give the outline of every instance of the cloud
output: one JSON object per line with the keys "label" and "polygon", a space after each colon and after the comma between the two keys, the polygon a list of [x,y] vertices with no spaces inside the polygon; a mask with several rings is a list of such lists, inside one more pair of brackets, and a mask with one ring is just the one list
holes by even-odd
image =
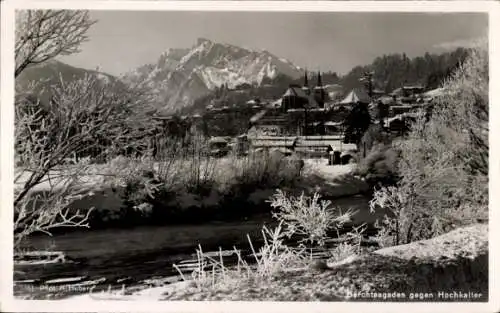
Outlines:
{"label": "cloud", "polygon": [[474,37],[476,38],[460,39],[440,43],[433,46],[434,48],[446,50],[453,50],[461,47],[464,48],[470,48],[478,46],[482,41],[486,40],[485,38],[481,37]]}

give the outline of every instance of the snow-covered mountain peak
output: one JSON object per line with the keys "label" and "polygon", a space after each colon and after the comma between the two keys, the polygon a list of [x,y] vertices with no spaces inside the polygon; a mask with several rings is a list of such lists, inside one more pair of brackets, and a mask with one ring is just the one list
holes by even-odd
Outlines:
{"label": "snow-covered mountain peak", "polygon": [[198,38],[195,45],[188,49],[169,49],[162,53],[156,63],[140,67],[130,75],[134,81],[139,80],[148,80],[151,86],[159,86],[157,92],[164,94],[165,102],[167,107],[178,108],[189,105],[195,100],[222,85],[227,85],[230,89],[242,84],[261,84],[266,77],[272,79],[281,74],[295,79],[302,75],[300,68],[288,60],[280,58],[265,50],[261,51],[252,50],[225,43],[220,43],[204,38]]}

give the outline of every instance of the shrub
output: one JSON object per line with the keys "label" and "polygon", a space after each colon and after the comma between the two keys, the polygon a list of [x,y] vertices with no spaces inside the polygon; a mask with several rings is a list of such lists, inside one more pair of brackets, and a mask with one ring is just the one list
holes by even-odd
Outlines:
{"label": "shrub", "polygon": [[[242,196],[247,196],[255,191],[257,185],[259,189],[273,189],[279,186],[285,186],[293,184],[300,175],[303,161],[295,158],[289,158],[279,153],[253,153],[242,158],[231,155],[225,158],[214,158],[209,155],[202,137],[193,136],[184,142],[184,146],[179,146],[172,142],[157,150],[157,157],[127,158],[121,157],[113,159],[106,167],[105,174],[123,188],[125,197],[123,211],[127,211],[135,207],[139,208],[144,207],[162,210],[161,215],[178,214],[177,210],[190,207],[200,208],[204,206],[215,208],[221,199],[225,202],[238,199]],[[177,200],[182,201],[182,205],[172,204]]]}
{"label": "shrub", "polygon": [[400,156],[400,152],[390,144],[378,144],[373,146],[368,155],[357,165],[356,174],[362,177],[372,188],[376,187],[393,185],[396,184],[399,179],[398,164]]}
{"label": "shrub", "polygon": [[288,196],[282,190],[277,190],[276,194],[270,199],[271,207],[275,209],[272,214],[274,218],[281,222],[285,227],[285,233],[290,237],[296,235],[300,237],[299,241],[311,245],[317,244],[323,246],[329,230],[337,230],[337,232],[349,221],[354,213],[352,210],[348,210],[344,213],[340,212],[340,214],[334,211],[330,206],[331,202],[327,200],[319,200],[319,194],[315,193],[313,197],[306,197],[303,192],[300,197]]}
{"label": "shrub", "polygon": [[[264,226],[262,232],[264,244],[257,252],[250,238],[247,234],[249,244],[256,262],[256,266],[252,266],[241,256],[241,252],[234,247],[233,249],[234,253],[237,257],[237,264],[231,268],[226,267],[223,261],[222,255],[222,251],[219,251],[219,258],[205,255],[200,245],[196,252],[197,256],[196,269],[192,272],[191,277],[193,285],[199,290],[206,289],[231,288],[235,288],[245,280],[256,280],[260,282],[265,282],[288,270],[296,268],[304,268],[307,263],[307,259],[304,250],[299,250],[293,249],[284,244],[285,234],[280,224],[273,231]],[[188,280],[183,272],[175,265],[173,265],[185,281]]]}
{"label": "shrub", "polygon": [[255,152],[251,153],[247,156],[240,158],[233,156],[230,158],[226,166],[221,165],[218,171],[217,180],[222,192],[226,192],[234,187],[241,188],[248,188],[254,190],[257,185],[260,189],[270,188],[274,188],[285,185],[292,185],[301,174],[300,160],[292,157],[285,157],[283,154],[263,151],[264,152]]}
{"label": "shrub", "polygon": [[380,144],[384,144],[386,145],[391,143],[392,139],[392,135],[386,131],[382,125],[378,124],[371,124],[366,131],[361,139],[360,147],[361,146],[368,151],[372,150],[373,147]]}
{"label": "shrub", "polygon": [[[192,274],[192,284],[199,290],[205,289],[214,290],[237,288],[240,283],[244,284],[246,279],[260,282],[266,282],[284,272],[296,269],[306,269],[309,263],[309,268],[322,270],[328,267],[325,261],[312,260],[312,253],[308,257],[306,247],[292,248],[286,244],[285,240],[297,235],[301,242],[312,243],[323,245],[327,235],[326,231],[332,228],[339,230],[350,218],[352,211],[335,213],[329,208],[330,203],[326,201],[319,201],[320,194],[316,194],[311,198],[303,195],[299,197],[290,197],[279,190],[270,201],[274,207],[278,209],[273,215],[280,223],[273,231],[263,226],[262,233],[264,242],[258,252],[247,234],[248,241],[257,265],[252,266],[241,257],[241,252],[234,247],[234,253],[237,257],[237,264],[230,268],[225,266],[222,257],[222,251],[219,252],[219,258],[209,256],[203,253],[201,246],[197,250],[197,265],[195,270]],[[338,231],[340,241],[345,241],[330,251],[331,261],[339,261],[359,253],[362,234],[366,228],[362,225],[341,236]],[[174,266],[185,280],[189,280],[186,276],[175,264]]]}
{"label": "shrub", "polygon": [[104,171],[107,176],[111,177],[112,188],[123,188],[124,206],[123,210],[130,209],[141,206],[142,204],[151,200],[155,197],[159,189],[162,184],[154,170],[154,164],[152,160],[145,157],[141,158],[126,158],[121,156],[111,160]]}
{"label": "shrub", "polygon": [[330,251],[330,256],[329,261],[334,262],[339,262],[357,254],[358,250],[356,246],[349,243],[344,242],[339,244],[334,248]]}

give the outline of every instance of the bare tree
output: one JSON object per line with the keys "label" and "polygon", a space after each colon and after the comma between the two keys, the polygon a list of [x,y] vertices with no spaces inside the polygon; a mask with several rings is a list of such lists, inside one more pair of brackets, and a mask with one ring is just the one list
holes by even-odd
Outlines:
{"label": "bare tree", "polygon": [[[14,215],[14,228],[15,248],[27,236],[35,231],[47,232],[52,228],[63,226],[87,226],[86,222],[90,209],[85,216],[78,212],[70,214],[66,208],[73,197],[78,194],[74,189],[77,184],[78,171],[74,171],[63,179],[63,187],[55,185],[61,182],[60,177],[51,177],[50,171],[59,164],[66,153],[64,150],[54,150],[54,134],[50,131],[61,124],[52,124],[54,115],[49,109],[41,106],[34,91],[37,84],[32,84],[23,92],[16,87],[16,126],[15,130],[16,138],[16,150],[18,158],[22,160],[22,167],[16,170],[15,184],[21,188],[15,188]],[[59,55],[66,55],[78,52],[80,44],[87,39],[86,33],[91,25],[96,22],[90,20],[88,11],[48,10],[28,10],[17,12],[16,19],[15,65],[15,74],[16,79],[27,67],[45,62]],[[44,183],[48,183],[49,187],[45,193],[35,193],[34,188]],[[59,118],[65,115],[58,113]]]}
{"label": "bare tree", "polygon": [[96,167],[84,162],[72,165],[65,162],[74,155],[87,155],[91,152],[94,159],[111,155],[123,145],[142,144],[135,139],[143,137],[145,133],[149,132],[152,124],[146,113],[141,112],[147,97],[140,90],[124,86],[119,82],[104,83],[93,74],[82,79],[68,82],[62,80],[56,85],[51,86],[52,97],[50,103],[42,103],[32,96],[30,92],[17,91],[15,113],[15,124],[16,152],[19,163],[15,179],[16,188],[14,201],[15,217],[14,231],[17,242],[34,231],[47,232],[56,227],[86,226],[89,213],[83,214],[69,210],[68,206],[75,198],[83,196],[87,193],[83,179],[94,175],[90,171]]}
{"label": "bare tree", "polygon": [[[15,247],[30,234],[36,232],[50,233],[54,228],[65,227],[88,227],[88,220],[91,209],[83,213],[69,209],[70,205],[76,198],[84,196],[89,192],[89,188],[85,189],[85,180],[93,168],[87,163],[67,164],[68,158],[78,154],[85,155],[91,151],[103,155],[108,155],[121,149],[123,145],[135,145],[138,138],[142,138],[154,125],[148,115],[147,106],[151,101],[146,88],[139,86],[129,87],[118,81],[105,81],[94,75],[88,75],[82,79],[71,81],[64,81],[61,76],[58,82],[52,86],[47,86],[50,90],[50,101],[40,100],[40,95],[45,93],[42,82],[33,82],[27,86],[16,85],[15,116],[15,134],[16,170],[14,200],[14,229]],[[28,66],[42,63],[60,55],[65,55],[78,52],[80,44],[87,39],[86,32],[93,23],[86,11],[48,10],[18,12],[16,23],[16,39],[15,50],[16,62],[15,75],[16,79]]]}
{"label": "bare tree", "polygon": [[34,65],[42,63],[61,55],[67,55],[79,52],[79,48],[82,43],[87,40],[86,32],[96,22],[90,19],[88,11],[72,10],[26,10],[18,12],[16,16],[15,69],[15,78],[28,67]]}

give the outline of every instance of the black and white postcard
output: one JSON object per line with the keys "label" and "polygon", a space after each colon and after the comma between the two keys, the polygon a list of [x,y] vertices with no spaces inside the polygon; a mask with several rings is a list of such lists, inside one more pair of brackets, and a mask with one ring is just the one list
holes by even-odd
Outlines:
{"label": "black and white postcard", "polygon": [[494,147],[494,102],[499,100],[494,81],[498,84],[498,41],[493,40],[500,6],[493,2],[405,2],[127,1],[7,1],[2,4],[1,208],[2,224],[2,310],[39,312],[140,311],[281,311],[443,311],[492,312],[499,308],[492,264],[495,212],[495,176],[500,173]]}

